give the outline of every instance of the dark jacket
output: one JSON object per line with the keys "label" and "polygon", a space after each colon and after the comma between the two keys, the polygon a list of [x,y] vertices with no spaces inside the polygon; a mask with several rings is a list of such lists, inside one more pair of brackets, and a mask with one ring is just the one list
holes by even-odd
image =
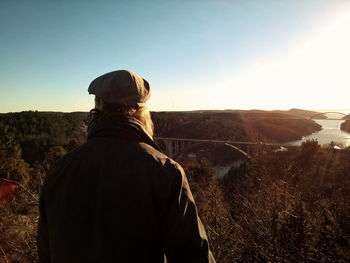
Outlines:
{"label": "dark jacket", "polygon": [[137,120],[102,115],[94,121],[90,128],[87,142],[66,155],[55,164],[46,177],[40,199],[40,214],[38,230],[38,251],[40,263],[119,262],[164,262],[165,255],[169,263],[204,262],[215,262],[209,250],[207,238],[203,227],[198,217],[194,201],[184,172],[181,166],[160,152],[152,140],[146,134]]}

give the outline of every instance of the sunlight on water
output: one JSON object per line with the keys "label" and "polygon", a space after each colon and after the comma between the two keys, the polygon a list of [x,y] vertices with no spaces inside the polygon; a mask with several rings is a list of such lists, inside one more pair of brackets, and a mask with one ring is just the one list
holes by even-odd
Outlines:
{"label": "sunlight on water", "polygon": [[290,142],[291,145],[299,145],[306,140],[317,139],[320,144],[322,145],[331,143],[332,141],[343,146],[350,146],[350,133],[340,130],[340,125],[345,121],[343,120],[315,120],[318,124],[322,125],[322,130],[313,134],[306,136],[301,140]]}

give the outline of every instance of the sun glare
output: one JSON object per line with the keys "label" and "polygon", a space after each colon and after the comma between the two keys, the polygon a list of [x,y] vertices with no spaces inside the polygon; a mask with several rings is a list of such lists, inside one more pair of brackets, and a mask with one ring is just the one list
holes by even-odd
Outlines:
{"label": "sun glare", "polygon": [[348,108],[348,95],[350,95],[350,80],[349,76],[350,62],[350,8],[347,11],[335,17],[332,22],[322,27],[315,33],[311,35],[305,36],[295,43],[284,53],[271,58],[260,57],[251,65],[240,72],[233,75],[229,84],[232,91],[240,89],[239,100],[244,101],[249,101],[258,108],[268,108],[270,104],[274,108],[283,108],[298,107],[311,109],[324,108]]}

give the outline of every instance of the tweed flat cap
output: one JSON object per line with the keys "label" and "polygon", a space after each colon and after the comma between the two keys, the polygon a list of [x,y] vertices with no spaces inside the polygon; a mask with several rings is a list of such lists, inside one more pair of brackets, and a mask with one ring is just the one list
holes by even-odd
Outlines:
{"label": "tweed flat cap", "polygon": [[113,104],[142,105],[149,99],[150,95],[150,87],[148,82],[144,79],[133,72],[128,70],[119,70],[107,73],[98,77],[91,82],[88,89],[89,94],[93,94],[97,96],[107,102]]}

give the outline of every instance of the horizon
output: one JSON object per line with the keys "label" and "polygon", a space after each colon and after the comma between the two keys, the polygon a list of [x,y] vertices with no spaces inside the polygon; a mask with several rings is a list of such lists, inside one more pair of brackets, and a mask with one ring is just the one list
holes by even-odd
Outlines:
{"label": "horizon", "polygon": [[94,105],[94,98],[88,94],[87,87],[92,80],[102,74],[119,69],[130,69],[149,81],[152,91],[149,107],[151,111],[183,111],[236,109],[287,110],[292,108],[309,109],[349,109],[348,96],[350,92],[350,80],[347,75],[350,64],[350,37],[348,33],[350,25],[350,2],[343,0],[286,1],[282,3],[271,0],[255,2],[240,2],[224,0],[215,1],[205,0],[166,2],[156,0],[145,2],[136,0],[126,3],[103,1],[104,4],[80,1],[43,2],[39,0],[29,0],[24,4],[14,1],[0,3],[0,28],[2,32],[0,54],[0,87],[1,95],[0,112],[17,112],[29,110],[66,112],[89,111]]}
{"label": "horizon", "polygon": [[[149,110],[152,112],[189,112],[210,111],[265,111],[270,112],[279,111],[283,111],[287,112],[293,110],[311,111],[323,113],[335,113],[346,114],[350,114],[350,109],[307,109],[295,108],[291,108],[286,110],[278,109],[269,110],[259,109],[209,109],[187,110]],[[85,113],[90,111],[58,111],[42,110],[44,111],[36,110],[21,110],[23,111],[4,112],[0,112],[0,114],[4,114],[17,113],[26,112],[57,113],[74,113],[83,112]]]}

